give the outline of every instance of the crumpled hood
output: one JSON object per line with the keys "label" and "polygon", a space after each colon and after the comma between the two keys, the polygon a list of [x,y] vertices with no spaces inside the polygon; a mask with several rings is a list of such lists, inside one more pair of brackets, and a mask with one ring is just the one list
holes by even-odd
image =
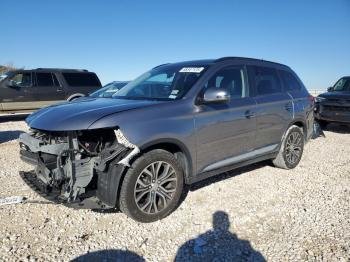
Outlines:
{"label": "crumpled hood", "polygon": [[157,101],[135,100],[102,98],[87,98],[85,99],[53,105],[39,110],[30,115],[26,120],[27,123],[31,128],[50,131],[67,131],[88,129],[88,127],[96,121],[108,115],[134,109],[148,106],[160,103],[162,102]]}
{"label": "crumpled hood", "polygon": [[332,92],[328,92],[320,94],[319,96],[327,99],[342,99],[349,100],[350,98],[350,91],[334,91]]}

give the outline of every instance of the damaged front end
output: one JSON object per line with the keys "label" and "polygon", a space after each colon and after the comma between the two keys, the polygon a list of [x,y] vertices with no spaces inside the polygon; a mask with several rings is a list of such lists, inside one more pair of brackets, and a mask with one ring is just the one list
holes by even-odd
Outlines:
{"label": "damaged front end", "polygon": [[121,176],[129,162],[139,151],[138,147],[132,144],[125,138],[120,129],[106,129],[75,131],[52,132],[39,130],[33,130],[29,133],[25,133],[21,134],[19,139],[21,160],[35,166],[35,170],[31,172],[21,172],[21,176],[25,182],[43,196],[50,200],[70,206],[80,208],[114,208],[116,205],[118,187]]}

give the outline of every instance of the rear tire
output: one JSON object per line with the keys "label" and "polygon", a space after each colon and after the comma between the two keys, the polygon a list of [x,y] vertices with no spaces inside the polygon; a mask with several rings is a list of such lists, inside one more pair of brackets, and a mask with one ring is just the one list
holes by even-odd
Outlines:
{"label": "rear tire", "polygon": [[132,165],[127,172],[121,187],[119,202],[120,210],[134,220],[145,223],[157,221],[167,216],[176,209],[182,194],[183,186],[183,170],[180,164],[173,154],[165,150],[157,149],[148,152],[138,158]]}
{"label": "rear tire", "polygon": [[302,157],[304,146],[304,134],[302,128],[297,126],[293,125],[287,131],[282,141],[281,145],[280,150],[276,158],[272,161],[275,166],[284,169],[292,169],[296,167],[299,163]]}

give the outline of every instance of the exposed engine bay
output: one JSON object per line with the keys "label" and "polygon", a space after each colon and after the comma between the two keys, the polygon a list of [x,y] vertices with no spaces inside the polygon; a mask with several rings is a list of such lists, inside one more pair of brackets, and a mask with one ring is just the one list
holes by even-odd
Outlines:
{"label": "exposed engine bay", "polygon": [[37,130],[33,130],[29,133],[22,133],[19,138],[21,159],[26,162],[35,166],[35,170],[30,173],[22,173],[21,175],[27,183],[39,190],[47,196],[50,196],[50,200],[54,200],[60,203],[69,204],[80,203],[84,200],[90,198],[95,198],[100,207],[114,207],[116,199],[116,188],[112,188],[114,179],[108,170],[112,166],[118,166],[117,171],[122,172],[129,164],[129,162],[139,151],[138,147],[130,143],[125,137],[119,128],[114,129],[105,129],[74,131],[52,132]]}

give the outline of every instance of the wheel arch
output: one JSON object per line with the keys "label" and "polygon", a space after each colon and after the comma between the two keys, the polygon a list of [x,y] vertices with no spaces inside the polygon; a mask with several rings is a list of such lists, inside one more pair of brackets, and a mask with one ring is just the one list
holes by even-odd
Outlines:
{"label": "wheel arch", "polygon": [[304,136],[304,141],[306,141],[307,135],[307,129],[305,121],[304,121],[301,119],[294,119],[287,127],[284,132],[277,150],[278,151],[280,150],[282,143],[289,129],[294,125],[295,126],[299,126],[297,127],[302,128]]}
{"label": "wheel arch", "polygon": [[85,95],[81,93],[75,93],[71,95],[65,100],[70,101],[71,101],[75,98],[84,97]]}
{"label": "wheel arch", "polygon": [[304,140],[306,141],[307,137],[307,127],[305,121],[301,119],[296,119],[292,122],[291,122],[287,129],[287,130],[293,125],[297,126],[301,128],[302,128],[304,136]]}
{"label": "wheel arch", "polygon": [[188,183],[189,179],[193,173],[193,161],[190,152],[186,146],[180,141],[175,139],[167,138],[165,139],[159,139],[145,143],[144,145],[140,146],[140,149],[141,153],[145,153],[150,151],[154,149],[162,149],[167,151],[175,155],[175,156],[180,162],[182,166],[184,171],[184,175],[185,183]]}

